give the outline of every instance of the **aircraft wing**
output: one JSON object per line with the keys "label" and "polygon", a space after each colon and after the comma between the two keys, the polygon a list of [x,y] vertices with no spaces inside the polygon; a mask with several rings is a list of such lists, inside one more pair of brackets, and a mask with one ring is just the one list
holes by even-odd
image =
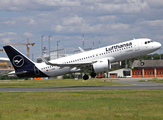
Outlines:
{"label": "aircraft wing", "polygon": [[43,58],[40,58],[48,65],[62,67],[78,67],[83,66],[81,67],[86,66],[93,65],[91,64],[98,62],[96,61],[82,62],[72,63],[64,64],[52,63]]}

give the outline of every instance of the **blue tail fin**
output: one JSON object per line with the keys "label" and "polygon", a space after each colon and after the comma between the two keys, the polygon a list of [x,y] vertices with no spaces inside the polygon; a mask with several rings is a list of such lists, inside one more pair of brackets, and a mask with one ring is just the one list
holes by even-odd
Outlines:
{"label": "blue tail fin", "polygon": [[15,48],[13,46],[7,45],[8,46],[4,46],[5,51],[7,54],[15,70],[16,75],[19,77],[47,77],[47,75],[42,72],[36,67],[34,62],[29,59],[19,51]]}
{"label": "blue tail fin", "polygon": [[16,70],[21,69],[23,67],[27,67],[31,65],[34,65],[34,63],[24,55],[13,47],[14,46],[6,45],[8,46],[4,46],[5,51],[7,54],[12,64],[15,69]]}

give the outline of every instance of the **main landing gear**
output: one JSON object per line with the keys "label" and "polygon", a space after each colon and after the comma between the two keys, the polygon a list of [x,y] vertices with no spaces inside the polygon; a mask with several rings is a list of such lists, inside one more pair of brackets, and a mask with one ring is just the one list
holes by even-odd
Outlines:
{"label": "main landing gear", "polygon": [[92,72],[91,75],[92,79],[93,77],[94,79],[97,74],[94,72]]}
{"label": "main landing gear", "polygon": [[84,80],[88,80],[89,78],[89,77],[86,73],[83,77]]}
{"label": "main landing gear", "polygon": [[[84,80],[88,80],[89,78],[89,77],[86,73],[83,77]],[[92,78],[95,78],[96,74],[95,72],[92,72],[91,75]]]}

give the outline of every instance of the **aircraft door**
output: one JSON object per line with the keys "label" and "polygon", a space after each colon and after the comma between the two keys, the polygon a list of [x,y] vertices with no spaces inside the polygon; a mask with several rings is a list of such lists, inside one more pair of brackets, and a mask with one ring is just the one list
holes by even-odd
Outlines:
{"label": "aircraft door", "polygon": [[139,41],[138,40],[134,40],[134,50],[136,51],[140,50],[139,43]]}

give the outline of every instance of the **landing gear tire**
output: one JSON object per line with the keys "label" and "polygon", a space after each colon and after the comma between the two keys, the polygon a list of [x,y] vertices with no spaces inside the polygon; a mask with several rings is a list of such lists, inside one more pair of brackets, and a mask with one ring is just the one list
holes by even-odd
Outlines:
{"label": "landing gear tire", "polygon": [[93,77],[94,79],[97,74],[94,72],[92,72],[91,75],[92,79]]}
{"label": "landing gear tire", "polygon": [[142,62],[142,58],[140,56],[140,65],[143,66],[145,66],[143,65],[146,63]]}
{"label": "landing gear tire", "polygon": [[88,80],[89,78],[89,77],[86,73],[83,77],[84,80]]}
{"label": "landing gear tire", "polygon": [[143,62],[139,63],[142,65],[140,66],[144,66],[145,63]]}

